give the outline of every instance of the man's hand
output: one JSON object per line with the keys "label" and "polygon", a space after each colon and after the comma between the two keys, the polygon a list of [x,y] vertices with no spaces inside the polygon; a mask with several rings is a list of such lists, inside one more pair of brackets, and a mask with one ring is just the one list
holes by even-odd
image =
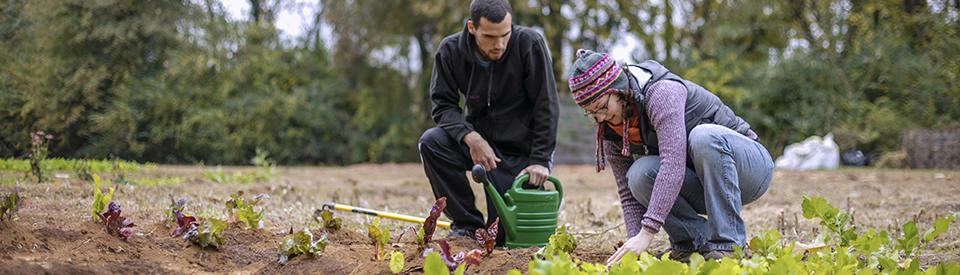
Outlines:
{"label": "man's hand", "polygon": [[480,134],[474,131],[464,136],[463,141],[470,149],[470,154],[474,164],[482,164],[488,172],[497,168],[497,163],[501,161],[495,154],[493,150],[487,142],[480,135]]}
{"label": "man's hand", "polygon": [[651,243],[655,233],[649,233],[646,229],[642,229],[640,233],[629,239],[607,260],[607,266],[610,267],[614,264],[620,261],[621,258],[628,252],[632,252],[638,255],[647,249]]}
{"label": "man's hand", "polygon": [[528,183],[533,185],[538,186],[542,185],[546,180],[549,175],[550,171],[545,167],[540,165],[535,164],[527,167],[520,172],[517,177],[519,177],[525,174],[529,174],[530,176]]}

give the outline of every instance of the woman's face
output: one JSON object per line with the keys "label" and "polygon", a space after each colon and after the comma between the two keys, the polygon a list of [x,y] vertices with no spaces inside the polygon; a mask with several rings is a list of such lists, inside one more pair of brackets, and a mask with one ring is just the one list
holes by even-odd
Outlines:
{"label": "woman's face", "polygon": [[602,123],[604,122],[616,125],[623,123],[623,115],[624,113],[622,101],[622,96],[616,93],[611,92],[595,100],[582,108],[585,110],[585,115],[593,119],[598,123]]}

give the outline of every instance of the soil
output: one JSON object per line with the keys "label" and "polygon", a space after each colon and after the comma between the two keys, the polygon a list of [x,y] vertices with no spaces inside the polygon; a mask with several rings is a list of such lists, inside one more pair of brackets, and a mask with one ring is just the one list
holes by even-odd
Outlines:
{"label": "soil", "polygon": [[[311,228],[317,237],[324,234],[312,220],[312,212],[328,201],[413,215],[425,216],[433,202],[432,193],[419,164],[388,164],[341,167],[279,167],[275,178],[267,182],[246,184],[213,184],[200,176],[204,168],[187,166],[166,166],[126,177],[185,177],[185,183],[162,186],[119,185],[113,200],[120,203],[124,214],[137,222],[136,232],[127,242],[108,234],[100,225],[91,221],[92,184],[70,177],[43,184],[19,184],[24,203],[13,221],[0,222],[0,274],[230,273],[239,274],[389,274],[388,259],[376,260],[365,227],[373,218],[365,215],[337,212],[344,220],[344,229],[327,233],[331,243],[320,257],[295,256],[285,265],[277,264],[279,244],[291,229]],[[765,229],[779,229],[786,241],[810,242],[818,234],[816,221],[803,219],[800,207],[802,196],[823,196],[835,206],[854,213],[854,223],[859,229],[876,228],[898,233],[897,225],[916,218],[921,232],[929,228],[936,217],[960,211],[960,171],[916,170],[843,169],[834,171],[795,172],[777,171],[772,186],[761,199],[744,207],[743,214],[750,237]],[[597,174],[592,166],[558,166],[555,175],[563,182],[566,196],[560,219],[579,240],[575,256],[584,261],[601,262],[612,253],[616,242],[626,237],[612,176],[609,171]],[[259,230],[245,230],[234,224],[225,231],[226,244],[219,249],[201,249],[181,239],[170,237],[171,225],[164,221],[163,213],[170,203],[169,195],[188,198],[187,212],[200,216],[227,219],[224,201],[239,190],[252,194],[264,193],[270,195],[265,204],[266,228]],[[524,270],[536,248],[510,249],[498,248],[478,266],[470,266],[468,273],[501,274],[511,269]],[[412,239],[414,224],[384,220],[383,225],[391,229],[394,239],[388,251],[399,250],[405,254],[405,273],[421,273],[423,259]],[[919,255],[922,265],[960,261],[960,226],[958,221]],[[474,241],[463,237],[450,239],[454,251],[468,251],[479,247]],[[667,249],[666,235],[661,232],[654,241],[652,251]],[[473,183],[479,209],[485,210],[481,187]],[[252,171],[256,168],[225,168],[227,172]],[[438,229],[435,239],[443,239],[450,231]],[[1,185],[0,194],[8,194],[13,185]],[[21,176],[0,173],[4,178]]]}

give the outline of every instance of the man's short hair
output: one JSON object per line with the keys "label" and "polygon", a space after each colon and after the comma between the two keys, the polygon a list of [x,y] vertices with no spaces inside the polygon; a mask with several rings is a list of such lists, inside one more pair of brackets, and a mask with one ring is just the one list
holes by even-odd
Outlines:
{"label": "man's short hair", "polygon": [[471,19],[475,25],[480,25],[480,18],[485,18],[491,22],[498,23],[504,19],[507,13],[512,13],[512,6],[505,0],[473,0],[471,3]]}

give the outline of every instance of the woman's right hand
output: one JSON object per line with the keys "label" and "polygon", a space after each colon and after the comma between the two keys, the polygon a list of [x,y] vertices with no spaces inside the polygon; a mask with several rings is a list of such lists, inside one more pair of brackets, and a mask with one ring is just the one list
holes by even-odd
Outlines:
{"label": "woman's right hand", "polygon": [[487,172],[497,168],[497,163],[501,161],[496,155],[490,145],[480,135],[480,134],[474,131],[469,133],[463,138],[464,142],[470,149],[470,153],[474,164],[479,164],[483,165]]}

